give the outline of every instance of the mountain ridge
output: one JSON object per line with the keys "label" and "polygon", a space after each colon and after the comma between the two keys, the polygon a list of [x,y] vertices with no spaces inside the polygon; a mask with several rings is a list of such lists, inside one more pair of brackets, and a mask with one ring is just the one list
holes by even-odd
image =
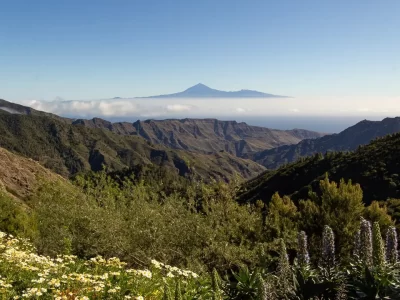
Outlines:
{"label": "mountain ridge", "polygon": [[228,121],[223,121],[216,119],[209,118],[203,119],[194,119],[190,118],[180,119],[153,120],[137,121],[132,123],[126,122],[118,122],[112,123],[99,118],[94,118],[90,120],[81,119],[75,120],[72,124],[76,125],[79,124],[93,128],[104,128],[116,133],[123,135],[135,135],[140,136],[152,143],[163,145],[173,149],[179,149],[202,153],[209,153],[213,152],[226,151],[238,157],[242,157],[245,153],[251,153],[259,150],[272,148],[286,144],[294,144],[305,138],[317,138],[325,134],[301,129],[285,130],[280,130],[248,125],[244,122]]}
{"label": "mountain ridge", "polygon": [[248,154],[242,157],[255,161],[269,169],[274,169],[284,164],[293,162],[302,157],[310,156],[319,153],[323,153],[333,151],[351,151],[362,145],[368,144],[373,139],[382,137],[389,134],[400,132],[400,117],[386,118],[381,121],[375,121],[363,120],[337,134],[326,135],[315,139],[305,139],[294,145],[285,145],[274,148]]}
{"label": "mountain ridge", "polygon": [[42,111],[37,110],[30,107],[15,103],[11,102],[5,100],[0,98],[0,111],[6,112],[12,114],[30,115],[37,116],[43,116],[48,117],[59,120],[60,121],[69,123],[73,121],[74,120],[69,118],[58,116],[58,115]]}
{"label": "mountain ridge", "polygon": [[[3,100],[0,100],[0,107],[8,108],[8,113],[36,116],[48,117],[73,126],[82,125],[89,128],[105,129],[114,133],[121,135],[141,137],[153,144],[160,145],[177,150],[183,150],[201,154],[210,154],[225,151],[237,157],[241,157],[246,154],[287,144],[294,144],[305,138],[317,138],[325,134],[301,129],[285,130],[281,130],[249,125],[243,122],[231,121],[223,121],[211,118],[203,119],[194,119],[190,118],[178,119],[154,120],[137,121],[132,123],[128,122],[111,122],[100,118],[86,119],[76,119],[64,118],[56,115],[35,110],[31,108]],[[0,110],[6,112],[6,110]]]}
{"label": "mountain ridge", "polygon": [[12,114],[0,109],[0,147],[17,154],[34,159],[47,168],[66,177],[70,176],[82,171],[92,170],[97,171],[102,169],[104,164],[109,170],[120,170],[138,165],[163,166],[171,172],[178,173],[182,176],[195,175],[204,179],[219,178],[228,180],[238,174],[245,179],[253,177],[265,169],[265,168],[252,161],[239,158],[225,152],[209,154],[192,153],[188,151],[170,149],[161,145],[153,145],[139,136],[126,136],[116,134],[108,130],[97,128],[90,128],[80,125],[73,125],[65,121],[45,115],[34,115]]}
{"label": "mountain ridge", "polygon": [[252,202],[260,200],[268,203],[274,193],[278,192],[282,195],[290,195],[293,200],[307,199],[310,190],[318,190],[318,182],[328,174],[330,180],[337,182],[344,178],[360,185],[364,193],[364,201],[367,205],[374,200],[386,200],[390,198],[400,198],[400,177],[398,173],[400,169],[400,132],[377,138],[351,152],[327,152],[324,156],[320,153],[300,159],[295,162],[284,165],[277,169],[267,171],[244,183],[239,194],[240,201],[244,202],[248,201]]}

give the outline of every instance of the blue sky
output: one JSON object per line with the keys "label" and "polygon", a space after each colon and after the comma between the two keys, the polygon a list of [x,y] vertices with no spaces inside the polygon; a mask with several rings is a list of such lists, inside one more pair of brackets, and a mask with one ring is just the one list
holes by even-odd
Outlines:
{"label": "blue sky", "polygon": [[248,0],[240,1],[230,0],[174,1],[170,0],[148,1],[91,0],[79,1],[24,1],[14,0],[1,2],[0,18],[0,97],[11,100],[41,99],[51,100],[58,96],[67,99],[92,99],[114,97],[142,96],[180,91],[199,82],[224,90],[235,90],[245,88],[298,97],[397,97],[400,93],[400,0],[342,0],[330,1],[286,0],[275,1]]}

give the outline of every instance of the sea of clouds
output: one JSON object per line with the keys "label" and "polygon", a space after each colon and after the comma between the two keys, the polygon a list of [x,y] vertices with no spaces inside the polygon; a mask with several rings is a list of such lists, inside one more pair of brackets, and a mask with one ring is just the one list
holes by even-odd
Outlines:
{"label": "sea of clouds", "polygon": [[380,120],[386,117],[400,116],[400,98],[382,98],[378,99],[365,97],[357,98],[350,97],[346,98],[324,97],[326,98],[248,98],[244,99],[240,98],[186,98],[127,98],[83,100],[66,100],[59,98],[53,101],[34,100],[18,101],[18,103],[43,111],[50,112],[61,116],[73,118],[89,118],[98,117],[113,121],[126,121],[133,122],[139,119],[198,118],[215,118],[226,120],[244,121],[250,124],[281,129],[301,128],[327,132],[338,132],[363,119]]}
{"label": "sea of clouds", "polygon": [[398,98],[374,99],[362,98],[364,99],[326,98],[303,99],[295,98],[283,98],[245,99],[239,98],[225,99],[209,98],[205,99],[197,98],[184,99],[180,98],[168,98],[164,99],[146,98],[108,99],[82,100],[75,100],[67,101],[59,99],[54,101],[43,101],[35,100],[23,101],[19,103],[44,111],[64,116],[72,116],[81,118],[102,117],[118,118],[123,117],[153,118],[184,117],[201,117],[258,116],[294,115],[321,116],[327,115],[332,116],[355,115],[386,115],[391,116],[400,115],[400,97]]}

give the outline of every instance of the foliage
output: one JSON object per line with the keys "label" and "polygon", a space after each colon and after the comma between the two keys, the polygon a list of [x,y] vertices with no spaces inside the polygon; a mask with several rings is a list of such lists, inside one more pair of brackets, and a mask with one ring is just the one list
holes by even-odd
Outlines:
{"label": "foliage", "polygon": [[374,222],[373,225],[372,235],[373,237],[373,259],[374,267],[378,269],[380,269],[384,267],[385,263],[385,251],[380,229],[379,224],[378,222]]}
{"label": "foliage", "polygon": [[0,186],[0,231],[7,232],[13,235],[21,236],[26,237],[34,237],[35,233],[35,223],[29,210],[29,208],[23,205],[15,199],[5,193]]}
{"label": "foliage", "polygon": [[181,283],[179,279],[177,281],[176,279],[175,294],[174,300],[183,300],[181,288]]}
{"label": "foliage", "polygon": [[44,183],[28,203],[33,207],[37,219],[42,220],[38,225],[39,233],[35,243],[41,252],[52,255],[62,252],[71,245],[72,254],[87,258],[100,254],[107,257],[116,256],[132,264],[143,265],[144,261],[153,257],[171,264],[188,267],[197,270],[209,270],[215,267],[222,270],[245,264],[255,265],[259,263],[258,246],[263,240],[263,218],[261,209],[251,205],[241,206],[234,200],[235,186],[219,182],[212,184],[194,183],[183,188],[177,189],[165,186],[164,182],[151,181],[148,183],[142,180],[138,181],[127,178],[115,180],[104,171],[85,177],[76,177],[77,188],[61,188],[55,184]]}
{"label": "foliage", "polygon": [[250,271],[247,266],[240,268],[238,272],[232,271],[233,278],[229,278],[229,281],[226,294],[229,296],[229,299],[238,299],[236,300],[243,299],[243,300],[250,299],[257,299],[257,295],[259,295],[261,287],[264,283],[259,280],[263,280],[261,276],[261,272],[257,269]]}
{"label": "foliage", "polygon": [[222,298],[222,293],[220,287],[221,281],[219,276],[215,268],[214,268],[212,272],[211,280],[212,282],[212,299],[215,300],[221,300]]}
{"label": "foliage", "polygon": [[[139,167],[118,171],[103,171],[78,174],[72,179],[73,185],[44,179],[31,196],[23,202],[7,193],[0,193],[0,229],[21,237],[30,237],[37,250],[20,245],[16,251],[25,251],[29,256],[56,264],[58,259],[73,258],[74,264],[68,271],[49,273],[44,280],[58,279],[69,272],[90,274],[85,279],[90,284],[95,276],[102,276],[103,272],[118,272],[90,265],[95,261],[115,261],[114,256],[128,264],[119,271],[124,281],[114,274],[107,288],[113,289],[116,283],[121,289],[111,296],[107,292],[103,298],[117,299],[125,296],[143,296],[147,299],[296,299],[332,299],[386,297],[399,298],[398,240],[394,221],[400,206],[397,199],[389,200],[386,205],[381,202],[372,202],[370,206],[364,204],[362,187],[349,180],[331,181],[326,174],[312,190],[308,190],[304,199],[274,193],[266,206],[262,201],[237,203],[238,181],[233,180],[229,183],[213,180],[206,182],[169,173],[168,169]],[[39,285],[37,274],[21,272],[17,275],[18,262],[5,260],[0,262],[2,269],[0,285],[7,289],[11,283],[13,296],[29,291],[41,293],[46,296],[56,290]],[[93,287],[78,286],[74,276],[71,284],[60,281],[60,286],[73,293],[94,293]],[[134,283],[129,281],[133,275],[144,274],[148,268],[153,276]],[[186,282],[184,268],[195,271],[201,275]],[[12,238],[5,237],[4,247],[0,247],[0,252],[13,245]],[[125,269],[137,270],[127,275]],[[324,161],[324,157],[315,157],[316,161]],[[163,261],[166,265],[156,262]]]}
{"label": "foliage", "polygon": [[380,203],[377,201],[373,201],[370,205],[365,208],[364,213],[364,217],[369,220],[373,223],[377,221],[381,229],[384,233],[390,226],[394,225],[392,218],[388,213],[387,205],[384,203]]}
{"label": "foliage", "polygon": [[0,294],[3,299],[17,299],[21,298],[50,299],[160,299],[163,293],[163,285],[167,287],[177,281],[181,282],[184,286],[185,296],[189,299],[194,299],[199,296],[197,292],[197,285],[200,278],[197,274],[187,270],[182,270],[153,260],[145,269],[134,269],[129,267],[117,258],[106,259],[100,256],[93,257],[89,260],[83,260],[71,255],[58,255],[54,258],[38,255],[32,245],[26,239],[17,239],[0,231],[0,271],[2,275],[0,279]]}
{"label": "foliage", "polygon": [[268,205],[267,212],[266,220],[265,221],[266,233],[271,241],[275,239],[282,238],[288,243],[292,245],[295,243],[298,223],[298,212],[297,208],[293,202],[288,196],[280,197],[278,193],[275,193],[272,198]]}
{"label": "foliage", "polygon": [[374,200],[384,201],[390,198],[400,198],[400,178],[399,174],[400,164],[400,133],[395,133],[372,141],[367,145],[360,147],[353,152],[337,152],[326,155],[321,159],[315,156],[304,158],[293,163],[281,166],[279,169],[267,171],[253,179],[243,184],[239,197],[240,202],[253,202],[260,200],[268,203],[274,193],[278,191],[282,195],[291,195],[292,200],[295,201],[306,198],[310,189],[317,190],[319,185],[319,181],[324,178],[327,172],[331,180],[338,182],[342,179],[360,184],[363,189],[363,202],[368,205]]}
{"label": "foliage", "polygon": [[252,159],[270,169],[274,169],[280,166],[297,160],[302,161],[306,161],[308,156],[316,160],[321,160],[325,157],[330,159],[344,152],[357,150],[364,147],[363,145],[370,143],[371,140],[399,132],[399,124],[400,118],[386,118],[380,122],[364,120],[356,124],[337,134],[332,134],[317,138],[311,139],[307,138],[296,144],[288,145],[253,153],[250,156]]}
{"label": "foliage", "polygon": [[396,228],[392,226],[388,228],[386,236],[386,248],[385,246],[386,254],[386,259],[389,264],[396,264],[398,260],[398,242]]}
{"label": "foliage", "polygon": [[101,171],[104,164],[111,170],[121,170],[139,165],[151,168],[159,168],[166,169],[171,174],[187,177],[200,177],[206,180],[213,178],[229,180],[237,174],[245,178],[255,176],[265,169],[253,161],[241,159],[226,152],[214,154],[195,153],[183,150],[176,150],[160,145],[153,145],[141,137],[133,135],[120,135],[112,132],[108,129],[92,128],[77,124],[71,124],[71,120],[58,118],[44,114],[33,115],[10,114],[0,111],[0,147],[38,161],[47,168],[66,177],[85,171]]}
{"label": "foliage", "polygon": [[353,185],[351,181],[347,182],[341,180],[339,184],[329,180],[327,176],[320,182],[319,189],[320,193],[312,192],[309,193],[309,199],[300,201],[299,205],[300,217],[300,227],[306,232],[310,232],[310,242],[314,251],[318,252],[318,248],[319,242],[317,237],[321,235],[326,225],[333,229],[336,237],[336,241],[339,251],[337,254],[348,258],[348,254],[353,245],[353,237],[359,226],[359,220],[365,209],[362,200],[362,191],[359,185]]}

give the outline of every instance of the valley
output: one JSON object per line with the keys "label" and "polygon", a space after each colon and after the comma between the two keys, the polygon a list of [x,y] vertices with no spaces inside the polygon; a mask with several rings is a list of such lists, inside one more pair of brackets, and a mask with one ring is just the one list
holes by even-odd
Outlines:
{"label": "valley", "polygon": [[[53,293],[50,282],[69,278],[63,285],[76,288],[74,295],[96,295],[113,292],[114,287],[129,286],[141,276],[146,276],[135,286],[135,294],[146,295],[147,299],[159,299],[159,295],[168,295],[170,287],[192,299],[205,295],[209,300],[218,288],[222,293],[242,299],[246,293],[236,287],[253,275],[260,279],[248,289],[255,295],[262,293],[266,281],[273,285],[272,291],[278,299],[288,291],[278,291],[281,285],[256,270],[267,267],[266,260],[280,259],[279,264],[293,265],[294,272],[315,266],[342,276],[341,271],[320,263],[319,240],[333,234],[341,262],[355,259],[349,250],[362,220],[384,232],[396,232],[400,219],[400,183],[398,175],[400,159],[400,118],[387,118],[378,122],[364,120],[337,134],[330,135],[301,129],[279,130],[253,126],[242,123],[212,119],[175,119],[112,123],[98,117],[90,120],[65,118],[2,100],[0,115],[0,243],[6,252],[0,252],[0,271],[6,268],[7,280],[15,284],[16,277],[25,288],[25,294],[44,295]],[[36,277],[34,272],[22,269],[6,253],[19,250],[21,257],[33,257],[41,262],[51,261],[54,255],[58,257],[50,280],[39,290],[29,290],[27,278]],[[290,291],[297,294],[335,296],[339,287],[319,289],[313,284],[304,289],[288,282]],[[112,283],[106,278],[100,281],[110,287],[94,292],[96,282],[89,280],[79,283],[73,275],[94,278],[103,262],[102,271],[117,274]],[[297,265],[301,243],[299,236],[309,238],[307,257],[302,266]],[[66,276],[62,261],[69,261],[76,266]],[[46,266],[25,259],[23,264],[42,270]],[[181,282],[181,274],[192,274],[196,276]],[[16,239],[6,234],[29,239],[32,244]],[[205,282],[204,289],[199,289],[197,276]],[[396,258],[388,258],[386,265],[391,268]],[[7,295],[18,294],[15,288],[6,290]],[[131,289],[122,287],[120,291],[129,296]],[[350,284],[349,293],[356,293],[358,288]],[[289,259],[294,251],[297,257],[292,264]],[[219,278],[222,273],[231,274],[232,278]],[[327,282],[320,273],[315,273],[321,282]],[[214,285],[215,280],[221,281],[221,287]],[[304,275],[293,273],[299,280]],[[126,264],[135,269],[126,269]]]}

